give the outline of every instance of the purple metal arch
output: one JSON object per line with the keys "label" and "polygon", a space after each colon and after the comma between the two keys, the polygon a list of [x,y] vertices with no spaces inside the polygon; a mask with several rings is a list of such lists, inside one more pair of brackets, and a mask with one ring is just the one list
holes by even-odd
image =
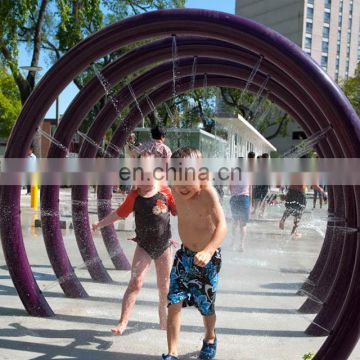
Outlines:
{"label": "purple metal arch", "polygon": [[[189,33],[227,39],[243,45],[248,48],[267,54],[274,59],[278,59],[277,64],[292,76],[300,81],[308,92],[312,95],[312,88],[318,88],[319,93],[313,93],[314,99],[318,102],[327,118],[331,119],[337,132],[339,139],[345,140],[343,156],[358,156],[359,140],[359,127],[356,123],[358,119],[338,88],[300,51],[279,35],[272,32],[248,20],[233,17],[227,14],[221,14],[213,12],[193,10],[179,10],[141,15],[134,20],[124,21],[120,27],[115,26],[109,27],[108,36],[104,36],[106,31],[100,32],[102,36],[93,36],[79,45],[77,50],[81,50],[83,56],[72,59],[76,51],[71,52],[60,61],[42,82],[34,93],[33,100],[41,93],[45,95],[53,93],[54,98],[46,96],[41,97],[46,103],[41,105],[46,108],[48,102],[52,102],[67,80],[81,70],[82,64],[87,63],[83,59],[102,55],[101,51],[107,51],[116,43],[121,46],[135,39],[150,37],[155,35],[177,33]],[[343,308],[343,315],[336,325],[334,332],[337,336],[332,336],[327,339],[326,345],[332,344],[332,354],[328,353],[330,346],[323,347],[323,358],[346,358],[350,353],[358,332],[352,332],[353,337],[345,336],[348,329],[355,330],[359,325],[359,313],[350,310],[358,304],[360,297],[355,286],[359,278],[358,272],[359,262],[357,257],[353,274],[349,295],[354,294],[355,298],[348,296]],[[38,123],[44,115],[38,105],[33,108],[29,105],[37,105],[28,101],[24,108],[38,121],[30,121],[26,125],[24,110],[12,132],[11,140],[19,140],[24,145],[24,149],[15,149],[15,141],[10,143],[6,153],[8,157],[24,156]],[[7,241],[11,241],[7,236],[13,227],[15,236],[13,243],[22,246],[22,236],[17,233],[19,222],[8,224],[1,222],[2,231]],[[56,76],[56,71],[62,68],[69,60],[67,76],[61,75],[59,83],[53,82],[52,90],[40,85],[45,84],[47,78],[53,80]],[[2,200],[9,204],[12,200],[19,201],[19,193],[12,188],[12,192],[1,192]],[[89,47],[92,40],[99,41],[100,50],[95,46]],[[350,326],[343,322],[351,316],[355,319]],[[33,289],[28,286],[33,283],[30,278],[24,285],[33,293]],[[359,208],[356,202],[356,208],[357,224],[359,221]],[[342,117],[347,126],[342,127],[338,119]],[[40,114],[38,118],[30,110],[36,111]],[[141,19],[141,26],[135,23]],[[357,197],[359,189],[355,189]]]}
{"label": "purple metal arch", "polygon": [[[119,146],[123,145],[125,139],[124,135],[126,129],[131,131],[141,119],[141,116],[136,107],[127,117],[113,136],[112,143]],[[151,98],[156,106],[163,101],[167,100],[166,96],[171,96],[172,84],[167,84],[150,95]],[[324,320],[321,327],[319,322],[314,331],[314,335],[328,335],[333,324],[330,320],[328,321]],[[329,302],[330,306],[324,309],[324,313],[331,311],[332,316],[330,319],[336,320],[339,313],[339,298],[336,298],[333,305],[330,300]],[[335,214],[339,216],[344,214],[342,210],[341,211],[342,199],[338,197],[342,195],[343,191],[342,187],[335,187],[338,191],[333,194],[334,191],[330,191],[330,196],[336,196],[338,201],[335,202],[338,208]],[[326,233],[330,236],[329,241],[338,243],[343,241],[343,236],[340,234],[336,234],[331,230]],[[277,99],[271,99],[278,104],[279,104],[295,118],[298,116],[290,108],[283,104]],[[140,104],[143,114],[145,115],[151,111],[148,103],[144,100]],[[109,187],[101,187],[101,190],[110,194]],[[332,289],[333,295],[337,293],[336,283]],[[347,282],[341,282],[337,285],[342,286],[343,290],[348,288],[343,286]],[[328,326],[329,331],[324,332],[323,327]],[[302,123],[302,119],[297,118],[300,123]],[[105,119],[101,119],[100,123]],[[329,287],[333,284],[329,283]],[[333,207],[330,204],[330,209]],[[253,90],[256,92],[257,88]],[[349,265],[349,258],[347,262]],[[286,97],[288,100],[289,96]]]}
{"label": "purple metal arch", "polygon": [[[125,75],[124,66],[128,72],[134,71],[153,61],[159,61],[163,58],[168,58],[172,42],[172,39],[165,39],[153,44],[147,45],[132,52],[111,64],[103,70],[103,76],[110,80],[110,84],[114,84]],[[220,41],[210,41],[209,39],[193,38],[179,38],[178,57],[193,53],[196,45],[196,54],[209,53],[216,57],[224,57],[232,59],[236,59],[241,58],[244,63],[255,64],[258,57],[245,50],[230,44]],[[88,222],[86,218],[87,208],[86,204],[87,198],[86,190],[82,189],[83,195],[73,193],[73,199],[82,205],[80,213],[76,213],[77,205],[73,207],[73,215],[75,227],[75,233],[81,252],[84,256],[85,263],[92,264],[97,262],[98,257],[94,250],[94,245]],[[103,94],[103,88],[99,86],[97,79],[93,79],[79,94],[63,117],[62,122],[55,136],[59,133],[69,133],[69,124],[73,129],[75,125],[74,119],[78,120],[77,116],[84,115],[86,110],[90,109],[92,104],[91,100],[99,99]],[[103,230],[107,236],[104,240],[105,244],[110,243],[117,245],[118,241],[113,227],[109,227]],[[91,157],[95,155],[96,149],[85,142],[84,150],[81,151],[80,157]],[[111,199],[109,191],[106,197],[100,199],[102,216],[106,215],[110,208],[106,203],[106,199]],[[276,68],[265,60],[263,65],[264,71],[271,71],[276,78]],[[122,253],[117,249],[107,245],[110,254]],[[94,132],[97,137],[94,141],[99,142],[101,138],[97,135],[101,133],[97,130]],[[148,54],[141,61],[139,59],[139,55]],[[104,125],[109,123],[106,118],[102,120]],[[49,222],[48,227],[54,227]],[[60,231],[56,236],[61,237]],[[286,80],[282,79],[282,83],[286,83]],[[124,65],[131,64],[130,68]],[[123,98],[120,95],[119,102]],[[88,225],[84,229],[84,224]],[[69,118],[73,121],[68,122]]]}
{"label": "purple metal arch", "polygon": [[[145,92],[156,86],[162,81],[166,81],[172,78],[172,63],[168,63],[152,70],[142,76],[133,83],[133,87],[136,94],[140,93],[138,89],[138,84],[142,84],[141,93]],[[95,120],[89,131],[88,135],[95,143],[99,143],[106,131],[111,125],[116,117],[116,112],[111,103],[104,107]],[[81,219],[75,226],[81,227],[81,240],[84,244],[86,241],[92,241],[91,230],[88,222],[83,221],[88,213],[85,207],[73,214],[75,219]],[[204,73],[213,73],[216,64],[216,73],[221,74],[221,62],[207,59],[206,60],[208,68],[202,69],[204,65],[202,58],[198,58],[198,71]],[[111,210],[110,202],[104,202],[103,199],[111,199],[111,189],[107,187],[107,190],[103,189],[99,193],[101,200],[102,213],[98,215],[100,218],[108,214]],[[126,87],[115,98],[117,106],[120,110],[124,107],[130,104],[133,100]],[[73,187],[73,198],[82,203],[86,203],[88,187],[82,186]],[[181,61],[178,68],[181,69],[181,76],[191,75],[193,59],[192,58],[185,61]],[[81,157],[86,157],[95,156],[96,148],[89,143],[85,143],[81,150]],[[231,73],[238,73],[238,76],[244,79],[248,78],[251,69],[238,67],[233,63],[231,64],[237,67]],[[265,77],[256,76],[256,81],[260,86]],[[114,145],[118,145],[116,141],[110,140]],[[228,67],[231,63],[222,63]],[[307,113],[307,117],[312,116]],[[276,93],[276,89],[272,90]]]}
{"label": "purple metal arch", "polygon": [[[335,233],[333,226],[346,226],[345,222],[333,222],[329,221],[328,225],[331,227],[326,230],[333,232],[332,240],[334,241],[331,241],[328,255],[318,280],[310,296],[299,309],[299,312],[308,314],[317,313],[322,308],[322,304],[315,300],[319,300],[324,303],[333,283],[340,265],[341,257],[346,238],[346,233]],[[338,198],[334,205],[335,207],[335,213],[339,218],[341,213],[345,219],[345,208],[343,207],[344,201],[344,194],[340,191],[338,191]]]}
{"label": "purple metal arch", "polygon": [[[75,229],[80,229],[75,233],[80,250],[86,264],[91,264],[90,271],[100,260],[95,251],[95,246],[93,242],[87,218],[87,208],[86,204],[87,200],[86,193],[81,198],[73,192],[73,200],[76,200],[81,206],[81,211],[75,213],[79,205],[73,207],[73,214]],[[102,87],[95,87],[100,83],[94,79],[80,93],[76,98],[62,119],[61,124],[55,136],[59,133],[66,133],[69,140],[72,136],[69,127],[73,128],[79,125],[76,115],[84,114],[84,109],[91,108],[89,99],[100,98],[103,90]],[[216,41],[208,45],[208,48],[204,47],[207,43],[202,39],[196,39],[199,43],[201,49],[201,44],[203,47],[202,52],[210,52],[216,56],[225,56],[236,59],[240,57],[246,62],[253,64],[258,60],[255,55],[223,42]],[[135,52],[135,56],[131,53],[125,56],[104,70],[104,76],[112,75],[111,82],[114,83],[125,74],[120,65],[129,64],[134,64],[131,70],[135,70],[144,65],[144,60],[139,64],[136,62],[140,51],[147,53],[141,48]],[[168,57],[168,51],[164,50],[164,46],[170,46],[171,42],[167,40],[148,46],[146,50],[150,52],[151,46],[164,51],[160,55]],[[52,218],[44,220],[45,228],[51,230],[52,236],[54,232],[56,218]],[[180,39],[180,44],[185,46],[185,54],[194,51],[188,46],[194,38],[188,39]],[[90,152],[82,151],[81,157],[87,157],[94,156],[96,149],[90,147]],[[45,199],[49,190],[49,197],[53,196],[54,187],[44,188],[43,195]],[[275,73],[275,68],[264,60],[264,69]],[[43,231],[47,245],[51,240],[54,244],[54,236],[48,237],[47,235],[48,231]],[[58,227],[58,232],[56,233],[57,243],[63,243],[60,230]],[[42,205],[47,209],[46,213],[59,211],[56,209],[50,212],[51,205],[47,202]],[[55,156],[54,151],[59,153],[59,149],[53,146],[50,150],[49,156]],[[116,234],[113,228],[109,228],[108,231],[116,240]],[[92,270],[93,278],[97,279],[96,276],[102,272]],[[182,55],[182,47],[179,45],[179,54]],[[101,123],[105,124],[108,119],[102,119]],[[159,61],[159,56],[155,57],[149,57]],[[112,253],[116,253],[116,249],[111,249]],[[308,99],[302,101],[306,103],[310,101]],[[98,137],[95,141],[96,143],[101,139]],[[196,51],[202,51],[196,46]],[[101,134],[96,129],[95,134]],[[287,80],[281,79],[284,84]],[[85,143],[85,149],[89,149]],[[107,197],[110,198],[110,192]],[[74,280],[71,277],[69,281]],[[300,87],[297,91],[301,91]],[[110,237],[110,241],[114,240]],[[86,98],[86,103],[83,102]],[[316,115],[321,117],[321,114]],[[100,280],[104,278],[103,275]],[[103,211],[106,211],[104,207]]]}

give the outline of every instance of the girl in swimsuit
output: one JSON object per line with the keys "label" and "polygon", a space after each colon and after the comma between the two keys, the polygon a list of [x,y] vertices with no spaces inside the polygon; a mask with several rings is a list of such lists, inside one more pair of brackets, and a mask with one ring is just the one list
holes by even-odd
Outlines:
{"label": "girl in swimsuit", "polygon": [[136,236],[135,240],[137,244],[134,255],[131,272],[131,277],[126,291],[123,298],[121,314],[119,322],[111,331],[117,335],[122,335],[127,326],[130,314],[142,286],[145,275],[150,266],[152,260],[154,260],[157,276],[157,284],[159,292],[159,308],[160,328],[166,331],[167,315],[167,296],[169,288],[169,277],[173,259],[171,247],[170,213],[176,215],[175,203],[170,188],[161,186],[153,180],[151,175],[151,179],[148,184],[137,185],[136,189],[130,192],[119,208],[100,221],[92,225],[93,231],[109,225],[122,218],[126,218],[132,211],[135,214]]}

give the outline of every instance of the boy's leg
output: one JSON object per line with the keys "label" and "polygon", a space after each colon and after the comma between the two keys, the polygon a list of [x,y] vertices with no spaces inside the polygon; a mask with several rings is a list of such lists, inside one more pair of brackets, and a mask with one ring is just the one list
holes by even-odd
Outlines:
{"label": "boy's leg", "polygon": [[279,223],[279,228],[283,230],[284,229],[284,225],[286,220],[290,215],[291,214],[291,210],[290,209],[286,209],[284,212],[282,217]]}
{"label": "boy's leg", "polygon": [[135,250],[133,261],[132,263],[131,276],[128,286],[123,298],[122,302],[122,306],[121,315],[118,325],[112,329],[113,333],[120,335],[123,333],[126,328],[128,321],[130,313],[135,303],[138,294],[142,286],[144,276],[149,267],[151,263],[151,258],[143,248],[137,246]]}
{"label": "boy's leg", "polygon": [[216,315],[217,314],[212,314],[214,315],[207,316],[203,316],[203,320],[205,329],[205,335],[204,339],[206,342],[211,344],[214,343],[216,335],[215,333]]}
{"label": "boy's leg", "polygon": [[168,350],[168,354],[178,357],[178,344],[180,332],[181,320],[181,316],[182,300],[180,303],[174,304],[169,305],[168,310],[167,330]]}
{"label": "boy's leg", "polygon": [[169,289],[170,272],[173,260],[172,251],[171,247],[168,247],[166,251],[158,258],[155,260],[155,264],[157,275],[157,284],[159,292],[159,311],[160,327],[162,330],[166,330],[167,322],[167,296]]}
{"label": "boy's leg", "polygon": [[298,214],[294,216],[294,223],[293,228],[291,234],[291,236],[294,238],[298,238],[302,236],[300,235],[302,234],[298,233],[297,229],[299,225],[299,223],[301,219],[301,215]]}

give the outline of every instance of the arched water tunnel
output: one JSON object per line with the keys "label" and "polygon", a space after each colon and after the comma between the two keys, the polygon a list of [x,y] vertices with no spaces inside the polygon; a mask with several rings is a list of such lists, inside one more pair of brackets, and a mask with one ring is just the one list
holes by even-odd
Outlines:
{"label": "arched water tunnel", "polygon": [[[104,68],[101,73],[112,88],[123,78],[150,65],[157,65],[115,94],[117,106],[122,109],[134,102],[134,95],[138,98],[146,93],[156,107],[173,96],[173,48],[175,40],[177,51],[177,95],[194,87],[203,87],[205,77],[208,85],[241,88],[248,86],[247,79],[262,56],[262,62],[248,90],[256,93],[265,81],[269,99],[290,114],[303,128],[308,136],[329,128],[327,135],[317,146],[318,155],[325,158],[357,158],[360,154],[360,120],[341,90],[315,62],[299,48],[281,35],[248,19],[214,11],[181,9],[160,11],[139,15],[109,26],[91,36],[74,47],[55,64],[41,80],[24,106],[11,134],[5,154],[6,158],[20,158],[24,157],[46,112],[63,89],[79,74],[101,57],[136,41],[158,39],[129,52]],[[359,239],[358,231],[349,234],[333,231],[336,218],[344,219],[343,227],[360,229],[360,209],[359,186],[332,186],[329,192],[329,219],[323,246],[315,266],[303,288],[311,294],[299,311],[319,314],[305,332],[312,335],[328,335],[314,359],[347,359],[359,338],[360,316],[358,310],[360,303],[360,291],[357,285],[360,276]],[[40,290],[32,273],[24,245],[20,216],[20,186],[1,186],[1,207],[3,215],[0,220],[2,244],[9,271],[20,298],[29,314],[36,316],[52,316],[53,312]],[[59,186],[43,186],[41,197],[42,228],[49,259],[65,295],[69,297],[87,297],[86,292],[74,272],[64,245],[59,221]],[[72,190],[72,214],[76,239],[80,252],[92,279],[103,282],[112,282],[97,252],[91,233],[88,212],[88,187],[75,185]],[[71,140],[89,111],[104,94],[104,87],[98,78],[93,78],[79,93],[66,111],[53,137],[65,147],[69,147]],[[87,135],[89,141],[83,143],[79,158],[92,158],[96,156],[96,146],[119,114],[110,101],[98,114]],[[118,155],[116,150],[125,144],[127,136],[143,118],[136,105],[113,135],[108,152],[114,156]],[[116,269],[129,269],[129,264],[119,244],[113,227],[108,227],[101,231],[105,245]],[[111,186],[101,186],[98,191],[98,213],[101,218],[111,211]],[[48,154],[49,159],[65,157],[65,150],[53,143]],[[144,116],[154,109],[144,99],[139,105]],[[195,82],[192,76],[194,56],[198,58]]]}

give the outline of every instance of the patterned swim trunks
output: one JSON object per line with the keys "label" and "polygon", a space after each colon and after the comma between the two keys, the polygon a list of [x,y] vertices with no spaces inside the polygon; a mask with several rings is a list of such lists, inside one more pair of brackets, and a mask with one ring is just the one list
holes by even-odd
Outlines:
{"label": "patterned swim trunks", "polygon": [[203,316],[209,316],[215,314],[215,306],[216,290],[219,277],[219,273],[221,266],[221,248],[217,249],[210,261],[205,267],[201,267],[194,264],[194,257],[196,253],[182,246],[176,253],[170,276],[170,287],[168,297],[169,305],[179,303],[183,300],[183,307],[190,306],[196,306]]}

